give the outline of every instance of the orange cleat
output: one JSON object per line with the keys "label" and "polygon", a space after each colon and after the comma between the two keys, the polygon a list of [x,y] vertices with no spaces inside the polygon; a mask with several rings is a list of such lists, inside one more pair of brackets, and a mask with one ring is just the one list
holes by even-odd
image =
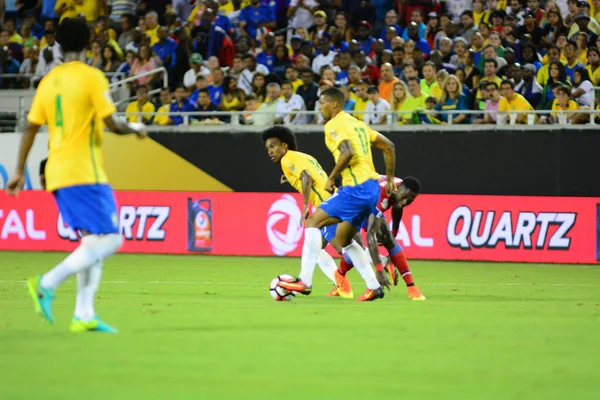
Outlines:
{"label": "orange cleat", "polygon": [[353,292],[352,288],[348,279],[345,275],[342,275],[336,270],[334,274],[339,296],[346,299],[353,299]]}
{"label": "orange cleat", "polygon": [[385,293],[382,287],[378,288],[374,290],[368,289],[356,300],[359,301],[373,301],[380,298],[384,298]]}
{"label": "orange cleat", "polygon": [[332,290],[327,294],[326,295],[326,296],[331,297],[339,297],[339,292],[337,286],[334,286]]}
{"label": "orange cleat", "polygon": [[426,300],[426,297],[421,293],[416,285],[408,287],[408,293],[409,297],[411,300],[422,301]]}
{"label": "orange cleat", "polygon": [[312,287],[309,287],[304,284],[298,277],[297,279],[291,282],[287,282],[281,281],[278,284],[278,286],[283,288],[289,291],[296,292],[306,295],[310,295],[312,291]]}
{"label": "orange cleat", "polygon": [[393,285],[396,286],[398,285],[398,280],[399,272],[394,264],[390,261],[389,260],[385,267],[385,269],[389,275],[391,279]]}

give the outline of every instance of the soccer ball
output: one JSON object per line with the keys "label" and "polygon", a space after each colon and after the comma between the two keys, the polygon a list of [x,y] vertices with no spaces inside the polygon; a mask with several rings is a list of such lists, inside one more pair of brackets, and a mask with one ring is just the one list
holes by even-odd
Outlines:
{"label": "soccer ball", "polygon": [[290,301],[294,299],[296,292],[291,292],[281,287],[277,286],[280,281],[291,282],[295,280],[295,278],[288,274],[283,274],[276,277],[271,281],[270,286],[270,293],[274,300],[279,301]]}

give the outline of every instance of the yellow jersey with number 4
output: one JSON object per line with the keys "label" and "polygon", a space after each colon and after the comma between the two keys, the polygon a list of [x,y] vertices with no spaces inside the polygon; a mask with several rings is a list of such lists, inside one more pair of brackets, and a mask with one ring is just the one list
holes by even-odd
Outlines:
{"label": "yellow jersey with number 4", "polygon": [[379,180],[379,175],[374,168],[371,150],[371,144],[376,140],[378,133],[372,129],[362,121],[358,120],[345,112],[340,112],[334,118],[327,122],[324,128],[325,134],[325,143],[337,162],[340,155],[339,146],[342,142],[348,140],[353,150],[354,154],[347,168],[342,173],[342,186],[356,186],[370,179]]}
{"label": "yellow jersey with number 4", "polygon": [[43,78],[36,92],[27,118],[33,125],[48,125],[49,135],[49,154],[46,170],[47,191],[53,191],[65,187],[87,184],[109,183],[103,165],[102,147],[104,124],[103,119],[113,114],[116,110],[110,95],[108,82],[102,71],[78,61],[73,61],[56,66]]}
{"label": "yellow jersey with number 4", "polygon": [[325,190],[328,176],[315,158],[307,154],[296,151],[288,150],[285,156],[281,160],[281,168],[287,180],[298,192],[302,193],[302,183],[301,176],[302,172],[306,170],[312,179],[311,191],[309,199],[312,204],[317,207],[326,199],[332,195]]}

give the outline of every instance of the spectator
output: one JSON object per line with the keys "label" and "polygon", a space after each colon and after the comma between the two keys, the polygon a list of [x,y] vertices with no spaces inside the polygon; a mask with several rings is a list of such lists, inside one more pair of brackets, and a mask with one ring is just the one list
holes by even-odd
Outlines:
{"label": "spectator", "polygon": [[295,114],[299,111],[306,111],[306,107],[303,99],[298,95],[293,93],[293,87],[290,81],[284,81],[281,86],[281,90],[283,97],[278,105],[277,116],[274,123],[279,124],[285,124],[300,125],[307,124],[307,114]]}
{"label": "spectator", "polygon": [[[199,90],[198,98],[196,107],[197,111],[204,112],[213,112],[218,111],[216,105],[212,103],[209,91],[207,88],[204,88]],[[202,121],[218,119],[216,116],[212,115],[201,114],[194,117],[197,121]]]}
{"label": "spectator", "polygon": [[556,43],[558,35],[559,34],[567,35],[569,30],[565,24],[563,20],[562,16],[559,10],[554,8],[549,10],[547,14],[548,21],[544,27],[544,41],[547,45],[551,45],[552,43]]}
{"label": "spectator", "polygon": [[473,14],[473,11],[469,10],[465,10],[461,15],[461,21],[463,28],[459,33],[462,38],[464,38],[467,43],[471,42],[473,34],[477,31],[477,25],[475,25]]}
{"label": "spectator", "polygon": [[453,55],[452,49],[453,45],[452,39],[445,37],[440,39],[439,44],[439,51],[441,52],[442,60],[443,63],[450,63]]}
{"label": "spectator", "polygon": [[238,86],[247,94],[251,93],[252,89],[252,85],[255,73],[260,73],[264,76],[268,75],[269,71],[267,67],[261,64],[257,64],[255,57],[251,54],[245,54],[244,57],[244,65],[245,67],[240,76],[238,82]]}
{"label": "spectator", "polygon": [[296,64],[296,66],[298,70],[307,69],[311,69],[310,58],[303,54],[302,54],[297,57]]}
{"label": "spectator", "polygon": [[54,57],[52,46],[46,46],[41,52],[41,56],[36,67],[35,74],[32,78],[32,81],[35,88],[38,85],[40,80],[53,68],[58,65],[63,61]]}
{"label": "spectator", "polygon": [[252,92],[256,94],[258,103],[264,102],[267,96],[267,89],[265,77],[262,73],[255,73],[252,83]]}
{"label": "spectator", "polygon": [[21,45],[25,48],[30,48],[35,45],[39,45],[39,41],[32,33],[32,26],[26,22],[21,25],[20,29]]}
{"label": "spectator", "polygon": [[190,57],[189,62],[190,68],[185,74],[183,78],[183,83],[186,88],[191,88],[195,87],[198,74],[199,75],[207,76],[211,73],[206,67],[202,66],[203,59],[201,55],[197,53],[193,53]]}
{"label": "spectator", "polygon": [[355,37],[360,50],[365,54],[370,54],[374,41],[375,43],[375,38],[371,36],[370,32],[371,30],[371,25],[367,20],[363,20],[359,22]]}
{"label": "spectator", "polygon": [[[556,93],[556,98],[553,103],[552,108],[553,113],[551,115],[552,118],[547,122],[557,122],[561,124],[572,123],[576,123],[580,121],[583,114],[571,113],[560,113],[560,111],[572,111],[579,110],[580,106],[575,101],[570,98],[569,87],[562,86],[557,88]],[[547,120],[540,120],[541,124]]]}
{"label": "spectator", "polygon": [[57,0],[54,10],[55,15],[60,18],[59,23],[63,21],[63,19],[68,18],[74,18],[81,14],[84,12],[83,6],[84,0]]}
{"label": "spectator", "polygon": [[[485,60],[484,65],[484,76],[480,79],[489,82],[495,82],[500,88],[502,81],[496,74],[497,67],[497,63],[496,59],[491,58]],[[480,92],[477,93],[477,98],[480,98]]]}
{"label": "spectator", "polygon": [[582,68],[578,68],[574,70],[574,75],[573,86],[571,94],[572,97],[580,106],[592,109],[593,104],[592,103],[591,93],[593,89],[593,85],[589,78],[589,75],[586,69]]}
{"label": "spectator", "polygon": [[549,47],[546,55],[549,61],[549,63],[543,66],[538,70],[537,75],[537,80],[540,85],[545,86],[548,80],[549,76],[549,69],[550,63],[555,61],[558,62],[560,61],[560,50],[555,44]]}
{"label": "spectator", "polygon": [[263,49],[257,54],[256,58],[256,62],[259,64],[265,65],[269,71],[269,73],[273,72],[273,67],[275,56],[274,52],[275,46],[275,38],[274,33],[270,32],[266,34],[265,33],[264,38]]}
{"label": "spectator", "polygon": [[546,84],[542,93],[542,101],[540,109],[546,110],[550,110],[555,99],[554,94],[555,85],[561,86],[565,85],[570,87],[570,83],[567,78],[564,65],[558,61],[554,61],[550,63],[549,70],[549,78]]}
{"label": "spectator", "polygon": [[481,71],[474,66],[474,56],[472,51],[467,51],[465,59],[465,64],[464,69],[466,77],[465,79],[465,83],[470,89],[474,89],[479,87],[479,83],[481,76]]}
{"label": "spectator", "polygon": [[[131,18],[136,15],[136,0],[106,0],[106,10],[109,17],[110,25],[115,26],[120,22],[122,28],[124,32],[126,31],[123,26],[124,24],[124,20],[127,19],[128,29],[126,30],[131,30],[133,26]],[[120,47],[124,49],[124,45]]]}
{"label": "spectator", "polygon": [[[149,90],[148,86],[144,85],[140,85],[136,91],[136,101],[130,102],[126,109],[126,114],[143,113],[151,113],[155,112],[155,105],[148,101],[148,94]],[[142,122],[147,125],[151,124],[153,119],[152,115],[142,115],[139,114],[135,115],[127,115],[128,122]]]}
{"label": "spectator", "polygon": [[442,91],[437,82],[436,77],[436,67],[434,63],[429,61],[424,64],[422,70],[424,78],[420,80],[421,92],[427,96],[432,96],[439,100],[441,97]]}
{"label": "spectator", "polygon": [[464,67],[466,63],[466,59],[468,51],[468,42],[464,38],[460,37],[455,39],[454,44],[454,50],[455,54],[451,56],[449,62],[455,66],[456,68],[460,68]]}
{"label": "spectator", "polygon": [[175,66],[176,57],[175,55],[175,51],[177,44],[173,39],[169,37],[168,28],[163,26],[158,29],[158,41],[154,44],[152,48],[154,53],[159,57],[165,67],[169,70]]}
{"label": "spectator", "polygon": [[[539,7],[541,5],[540,4],[539,0],[527,0],[527,5],[528,9],[533,13],[534,19],[536,25],[540,26],[543,20],[545,15],[545,11]],[[525,19],[526,17],[527,11],[525,11],[524,16]]]}
{"label": "spectator", "polygon": [[320,54],[315,57],[312,63],[312,69],[315,74],[319,74],[322,66],[328,65],[332,65],[335,57],[337,53],[330,51],[330,40],[331,36],[328,32],[324,32],[319,42],[319,48]]}
{"label": "spectator", "polygon": [[508,3],[509,3],[509,7],[507,7],[507,17],[511,16],[515,18],[519,25],[523,25],[524,22],[523,19],[524,10],[522,8],[521,0],[509,0]]}
{"label": "spectator", "polygon": [[598,35],[600,32],[600,26],[599,22],[594,19],[591,19],[589,15],[585,12],[580,12],[575,18],[575,20],[570,29],[568,35],[568,39],[572,38],[579,32],[585,32],[591,35],[591,34]]}
{"label": "spectator", "polygon": [[[501,86],[503,97],[499,102],[498,111],[501,112],[511,112],[508,119],[512,122],[513,118],[518,123],[523,124],[527,122],[527,115],[526,111],[531,111],[534,109],[528,101],[521,95],[514,92],[514,83],[510,80],[503,80]],[[506,113],[502,119],[506,121]]]}
{"label": "spectator", "polygon": [[476,123],[491,124],[497,123],[497,119],[498,115],[497,113],[500,101],[503,98],[500,95],[498,85],[494,82],[488,82],[486,87],[489,98],[486,102],[485,107],[485,112],[483,120],[476,120]]}
{"label": "spectator", "polygon": [[217,26],[221,28],[228,36],[232,36],[234,34],[234,30],[230,19],[226,16],[220,14],[219,9],[219,3],[215,0],[207,0],[207,9],[212,9],[212,23]]}
{"label": "spectator", "polygon": [[206,76],[198,74],[195,86],[195,88],[191,93],[189,96],[189,100],[193,102],[194,104],[197,103],[199,95],[200,90],[209,88],[208,87],[208,80]]}
{"label": "spectator", "polygon": [[315,24],[309,28],[309,40],[313,42],[317,46],[318,46],[322,37],[324,33],[328,32],[329,28],[327,21],[327,15],[324,11],[320,10],[319,11],[315,11],[313,15]]}
{"label": "spectator", "polygon": [[402,123],[406,124],[415,123],[420,123],[420,119],[416,113],[417,111],[426,109],[426,101],[428,96],[422,93],[418,77],[410,77],[408,80],[408,86],[410,95],[402,105],[399,111],[403,113],[400,116]]}
{"label": "spectator", "polygon": [[595,47],[593,47],[588,50],[588,64],[586,68],[592,82],[594,86],[600,85],[600,51]]}
{"label": "spectator", "polygon": [[294,90],[294,93],[297,93],[297,89],[301,86],[303,85],[303,81],[299,78],[298,70],[294,67],[292,65],[288,65],[285,69],[285,80],[287,80],[291,82]]}
{"label": "spectator", "polygon": [[23,46],[17,43],[10,42],[10,34],[5,30],[0,32],[0,47],[5,48],[8,52],[12,59],[19,60],[23,60]]}
{"label": "spectator", "polygon": [[349,42],[353,39],[354,35],[354,29],[349,26],[346,16],[343,12],[338,12],[335,17],[334,23],[336,27],[340,32],[344,41]]}
{"label": "spectator", "polygon": [[150,46],[154,46],[159,40],[158,32],[160,27],[158,20],[158,13],[155,11],[150,11],[145,14],[144,19],[147,28],[145,32],[144,32],[147,37],[150,38]]}
{"label": "spectator", "polygon": [[98,40],[94,40],[92,43],[91,48],[91,52],[92,56],[87,59],[87,64],[91,66],[96,68],[101,69],[103,65],[102,64],[103,55],[102,54],[102,43]]}
{"label": "spectator", "polygon": [[121,63],[115,72],[117,72],[113,76],[111,80],[112,82],[116,82],[130,76],[131,72],[131,67],[134,61],[137,56],[135,52],[131,51],[127,51],[126,54],[125,61]]}
{"label": "spectator", "polygon": [[319,86],[313,82],[313,74],[311,70],[305,69],[300,71],[300,76],[304,84],[297,89],[296,93],[303,98],[307,110],[311,111],[314,110],[315,104],[318,99]]}
{"label": "spectator", "polygon": [[212,69],[212,83],[208,85],[208,90],[211,102],[212,103],[218,107],[221,103],[223,92],[223,87],[224,75],[223,70],[219,67]]}
{"label": "spectator", "polygon": [[316,23],[313,15],[320,4],[314,0],[290,0],[287,12],[287,17],[289,18],[287,26],[290,28],[296,29],[300,27],[311,27]]}
{"label": "spectator", "polygon": [[391,111],[399,111],[404,103],[408,97],[408,88],[406,84],[402,81],[397,81],[394,85],[390,103]]}
{"label": "spectator", "polygon": [[392,65],[388,63],[384,63],[381,68],[381,80],[378,89],[379,94],[383,100],[389,102],[391,98],[393,89],[394,89],[395,85],[400,80],[394,76],[394,71]]}
{"label": "spectator", "polygon": [[[154,58],[152,50],[149,45],[143,44],[140,48],[139,53],[139,57],[134,59],[131,69],[131,75],[133,76],[152,71],[158,67]],[[140,77],[137,81],[138,84],[149,84],[159,76],[155,74],[156,75],[149,75],[142,77]]]}
{"label": "spectator", "polygon": [[575,40],[576,48],[576,56],[579,62],[585,65],[587,62],[587,54],[588,50],[587,47],[588,37],[587,33],[583,32],[579,32],[576,36],[576,42]]}
{"label": "spectator", "polygon": [[368,88],[368,84],[364,81],[360,81],[355,87],[355,95],[354,117],[361,121],[365,121],[367,107],[370,102],[369,97],[367,93]]}
{"label": "spectator", "polygon": [[[156,110],[157,113],[168,113],[170,110],[172,101],[172,97],[170,92],[168,88],[163,88],[160,92],[160,106]],[[163,115],[156,115],[153,120],[153,124],[163,126],[170,125],[173,123],[170,119],[168,114]]]}
{"label": "spectator", "polygon": [[390,10],[386,12],[384,21],[385,23],[383,27],[380,32],[379,38],[386,40],[386,34],[389,28],[394,28],[397,36],[401,36],[403,31],[398,22],[398,13],[394,10]]}
{"label": "spectator", "polygon": [[249,5],[242,9],[240,15],[240,27],[244,34],[259,42],[262,35],[259,35],[259,30],[266,29],[274,29],[276,26],[276,19],[274,10],[267,5],[261,2],[261,0],[251,0]]}
{"label": "spectator", "polygon": [[363,80],[371,84],[377,84],[380,79],[380,73],[379,68],[372,64],[368,63],[364,51],[358,51],[353,54],[354,61],[361,71],[361,76]]}
{"label": "spectator", "polygon": [[105,45],[102,50],[102,59],[101,63],[102,67],[101,68],[103,72],[108,73],[112,73],[116,72],[119,66],[119,62],[116,54],[112,46]]}
{"label": "spectator", "polygon": [[93,32],[96,37],[101,33],[105,35],[108,40],[117,40],[117,36],[114,29],[108,27],[108,23],[106,17],[100,15],[95,22],[95,28]]}
{"label": "spectator", "polygon": [[276,115],[277,110],[280,108],[280,104],[283,100],[280,98],[281,94],[281,89],[279,83],[272,82],[267,85],[267,97],[263,103],[262,103],[257,111],[258,111],[254,117],[254,125],[270,125],[275,121]]}
{"label": "spectator", "polygon": [[20,75],[17,79],[20,87],[25,88],[30,88],[30,76],[34,74],[38,63],[39,58],[39,54],[38,50],[36,46],[25,49],[25,58],[19,69],[19,75]]}
{"label": "spectator", "polygon": [[408,39],[404,40],[414,40],[416,47],[420,48],[425,54],[429,54],[431,50],[430,46],[427,40],[421,37],[419,33],[419,26],[415,22],[411,22],[407,27],[405,31]]}
{"label": "spectator", "polygon": [[375,125],[382,124],[391,123],[391,114],[388,113],[391,109],[389,102],[381,98],[377,86],[370,86],[367,91],[368,96],[370,101],[367,105],[366,112],[364,119],[364,123]]}
{"label": "spectator", "polygon": [[531,104],[533,108],[538,109],[541,103],[543,88],[537,81],[535,77],[535,73],[536,69],[533,64],[525,64],[522,69],[523,75],[523,81],[518,84],[515,88],[515,91],[520,94]]}
{"label": "spectator", "polygon": [[[435,108],[437,111],[444,112],[469,110],[467,96],[462,92],[462,88],[459,79],[454,75],[449,75],[444,82],[441,96]],[[451,114],[447,113],[442,113],[439,118],[443,124],[448,123],[450,118],[452,118],[452,124],[458,124],[467,123],[469,120],[466,114],[455,113]]]}
{"label": "spectator", "polygon": [[133,51],[137,54],[139,51],[140,46],[143,44],[143,38],[147,39],[139,27],[135,27],[132,31],[132,41],[129,42],[125,47],[125,51]]}
{"label": "spectator", "polygon": [[583,64],[577,60],[577,56],[575,50],[575,45],[570,42],[565,45],[564,54],[567,60],[567,64],[565,66],[565,70],[566,76],[569,81],[572,85],[574,78],[574,73],[575,69],[582,68],[586,69]]}
{"label": "spectator", "polygon": [[533,43],[536,47],[541,47],[542,43],[542,39],[544,36],[544,32],[536,22],[535,14],[530,10],[526,10],[523,16],[524,20],[524,25],[519,27],[516,35],[518,39],[522,41],[525,34],[531,35]]}
{"label": "spectator", "polygon": [[340,85],[339,89],[341,90],[344,95],[345,100],[344,109],[347,113],[352,114],[353,111],[356,104],[356,102],[354,99],[350,98],[348,87],[344,85]]}
{"label": "spectator", "polygon": [[[418,29],[418,38],[425,40],[426,38],[426,32],[427,28],[424,22],[424,12],[420,9],[414,9],[411,13],[410,22],[409,26],[415,23]],[[407,28],[403,33],[402,37],[406,42],[409,38],[409,33]]]}
{"label": "spectator", "polygon": [[226,111],[240,111],[244,110],[245,106],[245,95],[243,91],[237,87],[237,81],[235,77],[229,76],[224,77],[222,86],[223,88],[223,93],[221,97],[221,110]]}
{"label": "spectator", "polygon": [[532,45],[529,44],[521,46],[521,65],[528,64],[532,64],[536,67],[536,72],[542,65],[540,61],[540,58],[535,47]]}
{"label": "spectator", "polygon": [[[170,111],[171,113],[180,112],[192,112],[196,110],[195,104],[191,100],[187,98],[186,93],[186,89],[183,85],[179,85],[175,91],[175,101],[171,103]],[[184,117],[180,115],[170,115],[170,118],[174,125],[181,125],[184,121]]]}
{"label": "spectator", "polygon": [[14,89],[18,87],[18,85],[16,77],[2,77],[1,74],[11,74],[18,75],[20,68],[20,63],[12,57],[8,51],[4,48],[0,48],[0,88],[5,89]]}
{"label": "spectator", "polygon": [[245,107],[242,122],[243,124],[250,125],[254,124],[255,113],[258,109],[258,104],[256,96],[254,93],[251,93],[245,97]]}

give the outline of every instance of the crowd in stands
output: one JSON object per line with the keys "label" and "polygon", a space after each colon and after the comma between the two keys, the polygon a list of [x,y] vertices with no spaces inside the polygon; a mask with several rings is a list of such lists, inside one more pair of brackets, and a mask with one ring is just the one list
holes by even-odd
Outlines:
{"label": "crowd in stands", "polygon": [[[112,81],[165,67],[168,72],[168,88],[158,74],[141,77],[130,86],[136,100],[127,105],[127,113],[163,113],[156,115],[129,115],[131,120],[160,125],[199,124],[219,124],[231,121],[229,116],[204,114],[186,118],[173,112],[241,111],[240,123],[260,125],[277,124],[323,124],[322,115],[302,115],[301,111],[319,111],[319,93],[329,87],[339,87],[346,96],[345,110],[370,124],[399,124],[584,123],[590,120],[590,113],[563,114],[558,111],[596,109],[592,88],[600,84],[600,0],[322,0],[39,0],[3,0],[2,23],[0,34],[0,88],[35,87],[47,72],[62,62],[62,51],[55,39],[56,26],[65,18],[85,17],[93,32],[86,63],[104,71]],[[533,110],[548,110],[547,116],[519,113]],[[461,113],[468,110],[489,111],[481,114]]]}

